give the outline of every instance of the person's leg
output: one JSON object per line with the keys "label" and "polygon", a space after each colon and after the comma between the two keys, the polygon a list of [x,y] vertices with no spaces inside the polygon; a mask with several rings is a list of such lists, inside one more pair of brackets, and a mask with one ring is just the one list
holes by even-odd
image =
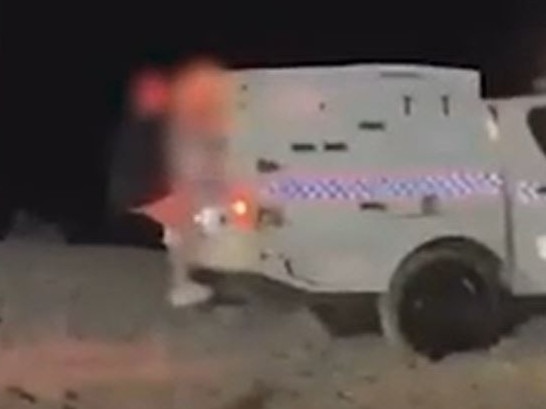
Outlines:
{"label": "person's leg", "polygon": [[188,262],[187,255],[191,245],[189,240],[184,240],[179,230],[167,227],[164,227],[164,243],[167,249],[171,271],[171,287],[169,291],[169,301],[173,307],[179,307],[188,306],[209,300],[214,293],[210,287],[200,284],[192,280],[189,275]]}

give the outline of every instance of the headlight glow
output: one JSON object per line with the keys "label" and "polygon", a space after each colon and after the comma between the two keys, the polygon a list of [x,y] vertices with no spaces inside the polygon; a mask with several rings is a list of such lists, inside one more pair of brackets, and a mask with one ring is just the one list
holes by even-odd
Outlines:
{"label": "headlight glow", "polygon": [[193,219],[195,223],[199,225],[203,228],[206,233],[212,233],[216,231],[220,228],[224,221],[225,217],[223,213],[220,209],[212,207],[206,207],[194,215]]}

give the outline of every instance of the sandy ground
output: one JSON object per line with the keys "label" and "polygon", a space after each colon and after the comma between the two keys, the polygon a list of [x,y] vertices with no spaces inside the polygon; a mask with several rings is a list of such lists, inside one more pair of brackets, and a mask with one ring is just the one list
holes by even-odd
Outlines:
{"label": "sandy ground", "polygon": [[342,339],[332,338],[310,313],[299,296],[270,285],[252,280],[234,285],[235,293],[244,295],[248,302],[204,307],[174,312],[163,303],[167,280],[166,267],[161,253],[115,248],[69,247],[59,243],[12,239],[0,247],[0,408],[179,409],[267,409],[378,408],[521,409],[546,407],[546,319],[538,318],[521,327],[516,334],[489,351],[455,355],[435,364],[424,361],[409,362],[397,355],[375,334]]}

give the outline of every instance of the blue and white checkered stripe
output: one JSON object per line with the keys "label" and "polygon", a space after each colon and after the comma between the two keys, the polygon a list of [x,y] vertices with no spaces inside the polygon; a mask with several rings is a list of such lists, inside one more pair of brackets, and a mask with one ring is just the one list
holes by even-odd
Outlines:
{"label": "blue and white checkered stripe", "polygon": [[266,194],[275,198],[283,200],[361,200],[384,199],[400,199],[433,195],[447,199],[454,199],[472,196],[495,195],[500,193],[502,182],[500,175],[496,173],[478,172],[454,172],[447,174],[434,174],[411,176],[393,176],[346,178],[309,178],[293,177],[274,180],[266,187]]}
{"label": "blue and white checkered stripe", "polygon": [[524,180],[517,183],[517,198],[521,203],[525,204],[529,204],[538,203],[546,201],[546,194],[539,194],[539,188],[545,184],[541,183],[532,181]]}

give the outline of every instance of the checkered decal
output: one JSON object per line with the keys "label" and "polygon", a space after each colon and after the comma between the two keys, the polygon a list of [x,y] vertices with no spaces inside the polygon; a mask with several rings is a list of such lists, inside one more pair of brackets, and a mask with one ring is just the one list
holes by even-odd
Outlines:
{"label": "checkered decal", "polygon": [[538,193],[539,188],[545,184],[531,181],[520,181],[517,186],[517,194],[518,200],[524,204],[530,204],[538,202],[546,201],[546,195]]}
{"label": "checkered decal", "polygon": [[481,195],[497,195],[500,191],[502,181],[499,174],[482,172],[454,172],[447,174],[424,175],[396,177],[384,176],[373,178],[368,177],[352,178],[289,178],[272,181],[266,190],[266,194],[282,200],[359,200],[390,199],[400,199],[430,195],[435,195],[441,198],[452,199]]}

